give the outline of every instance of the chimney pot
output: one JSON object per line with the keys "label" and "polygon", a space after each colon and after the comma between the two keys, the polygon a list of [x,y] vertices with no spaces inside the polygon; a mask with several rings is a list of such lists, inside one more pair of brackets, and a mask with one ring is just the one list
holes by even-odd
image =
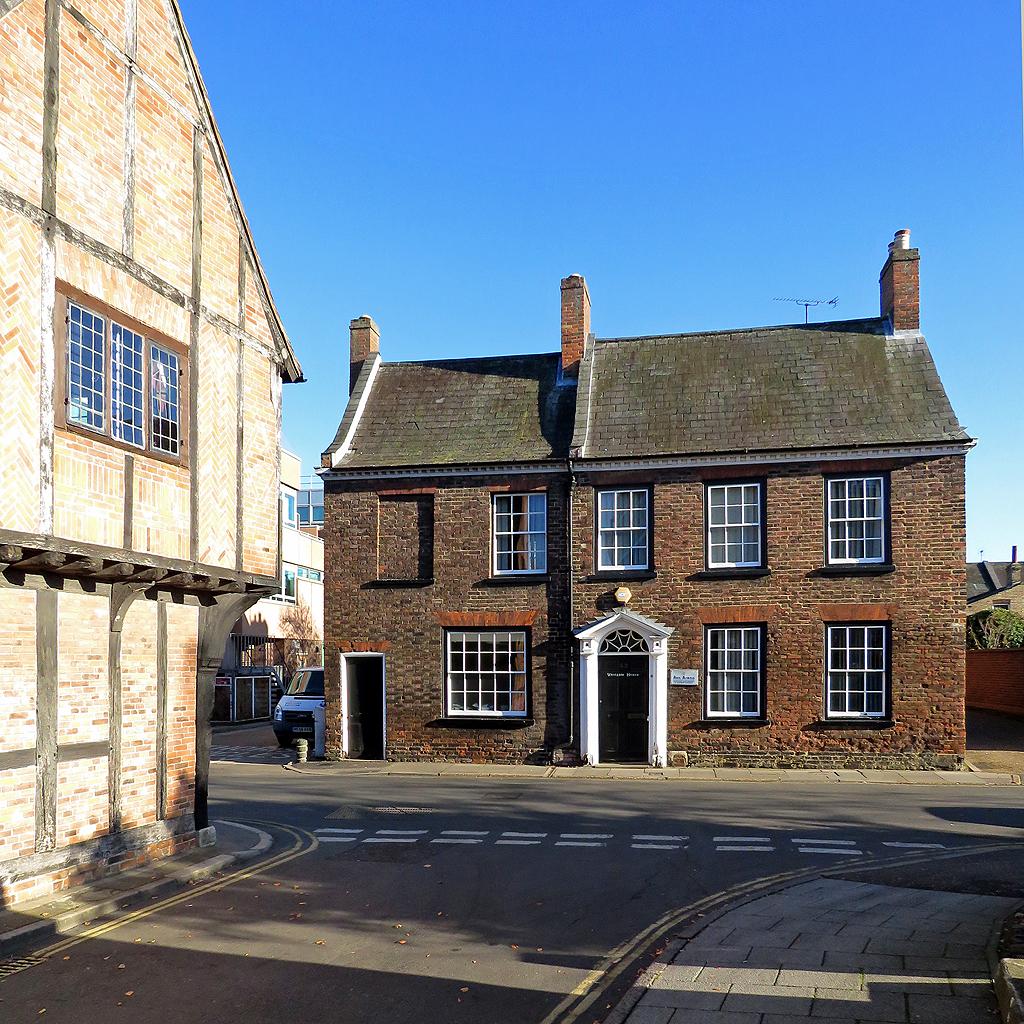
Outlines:
{"label": "chimney pot", "polygon": [[354,390],[355,383],[366,359],[379,353],[379,329],[371,317],[366,314],[350,322],[350,371],[349,394]]}
{"label": "chimney pot", "polygon": [[563,377],[577,377],[581,360],[584,354],[587,337],[590,333],[590,299],[585,279],[578,273],[561,280],[561,345],[562,349],[561,366]]}
{"label": "chimney pot", "polygon": [[889,255],[880,275],[880,309],[882,317],[891,320],[893,331],[920,330],[919,273],[919,251],[910,247],[909,240],[910,233],[908,229],[903,229],[895,233],[894,240],[889,245]]}

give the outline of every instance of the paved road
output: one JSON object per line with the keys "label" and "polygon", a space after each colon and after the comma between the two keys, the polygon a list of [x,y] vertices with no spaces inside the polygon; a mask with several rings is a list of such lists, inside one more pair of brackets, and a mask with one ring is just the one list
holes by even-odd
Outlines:
{"label": "paved road", "polygon": [[[106,1023],[114,1013],[133,1021],[277,1022],[299,1020],[470,1022],[559,1020],[606,978],[611,953],[624,967],[588,1011],[599,1020],[666,935],[726,898],[755,892],[755,886],[837,872],[853,880],[898,885],[967,886],[966,891],[991,891],[1007,876],[1018,889],[1024,876],[1024,812],[1018,787],[934,787],[790,783],[752,784],[304,775],[274,765],[217,763],[212,772],[213,816],[272,823],[275,859],[187,894],[0,982],[3,1020],[38,1020]],[[1016,845],[995,855],[943,861],[950,854],[1009,841]]]}

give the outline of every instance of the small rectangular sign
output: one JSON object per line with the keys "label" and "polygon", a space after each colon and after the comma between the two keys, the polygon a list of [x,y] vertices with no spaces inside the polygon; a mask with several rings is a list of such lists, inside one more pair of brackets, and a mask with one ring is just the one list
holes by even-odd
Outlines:
{"label": "small rectangular sign", "polygon": [[671,685],[692,686],[697,686],[699,681],[699,671],[694,669],[673,669],[671,672]]}

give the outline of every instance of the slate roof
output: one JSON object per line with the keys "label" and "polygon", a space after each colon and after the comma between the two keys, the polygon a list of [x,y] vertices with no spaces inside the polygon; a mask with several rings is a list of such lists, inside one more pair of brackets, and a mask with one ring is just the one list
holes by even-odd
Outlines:
{"label": "slate roof", "polygon": [[883,319],[863,320],[670,336],[596,340],[581,366],[573,445],[585,459],[616,459],[692,454],[970,441],[950,407],[923,336],[914,331],[886,337]]}
{"label": "slate roof", "polygon": [[[502,463],[566,460],[572,433],[576,386],[557,385],[559,353],[419,362],[381,363],[350,447],[335,469]],[[354,401],[350,403],[328,455],[341,447],[353,417]],[[367,360],[353,395],[356,399],[370,372]]]}
{"label": "slate roof", "polygon": [[1010,587],[1009,570],[1010,562],[999,562],[983,561],[978,563],[967,563],[967,603],[995,594]]}

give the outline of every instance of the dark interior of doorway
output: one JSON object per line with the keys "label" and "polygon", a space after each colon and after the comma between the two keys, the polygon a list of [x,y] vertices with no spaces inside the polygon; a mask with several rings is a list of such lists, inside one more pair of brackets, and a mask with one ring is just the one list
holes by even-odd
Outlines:
{"label": "dark interior of doorway", "polygon": [[384,760],[384,702],[383,657],[369,657],[352,657],[346,659],[347,677],[347,701],[348,757],[365,759]]}

